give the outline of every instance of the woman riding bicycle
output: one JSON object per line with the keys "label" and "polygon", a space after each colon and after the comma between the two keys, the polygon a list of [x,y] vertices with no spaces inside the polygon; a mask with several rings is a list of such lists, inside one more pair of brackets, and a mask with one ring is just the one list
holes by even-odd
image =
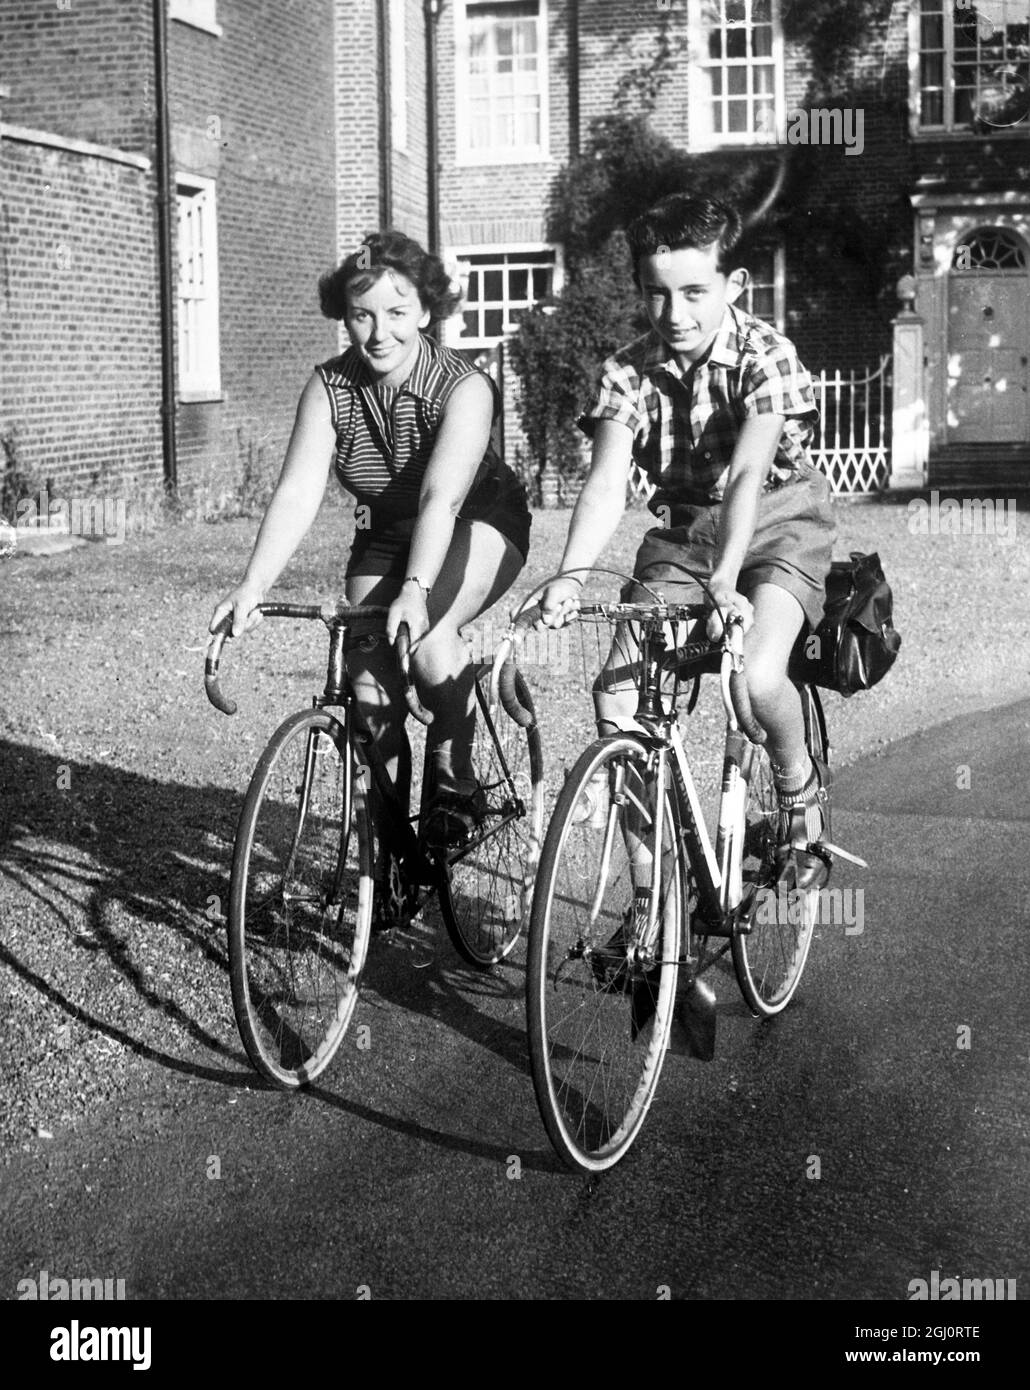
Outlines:
{"label": "woman riding bicycle", "polygon": [[[435,717],[426,737],[435,792],[421,826],[428,844],[440,847],[462,841],[481,819],[483,799],[472,772],[471,751],[475,716],[472,666],[458,630],[496,602],[511,586],[527,559],[530,518],[523,487],[491,446],[491,430],[500,405],[492,382],[455,352],[437,345],[423,330],[453,313],[460,300],[441,261],[401,232],[385,231],[367,236],[360,248],[319,281],[322,312],[345,323],[352,346],[316,368],[303,391],[281,474],[260,528],[243,580],[215,609],[211,627],[232,610],[234,636],[261,621],[254,610],[285,567],[318,513],[331,465],[342,485],[357,498],[355,533],[344,579],[348,603],[388,605],[387,640],[392,643],[402,622],[409,625],[413,664],[423,702]],[[405,805],[409,796],[412,757],[404,726],[406,711],[394,654],[373,633],[351,630],[347,660],[355,694]]]}

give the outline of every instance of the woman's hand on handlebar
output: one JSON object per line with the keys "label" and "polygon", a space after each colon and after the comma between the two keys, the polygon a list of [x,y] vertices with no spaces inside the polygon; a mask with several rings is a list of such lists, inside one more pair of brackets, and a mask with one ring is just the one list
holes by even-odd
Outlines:
{"label": "woman's hand on handlebar", "polygon": [[263,615],[256,609],[264,598],[264,593],[243,582],[219,603],[213,613],[209,626],[209,631],[214,632],[218,625],[230,612],[233,616],[232,636],[237,637],[253,629],[263,620]]}
{"label": "woman's hand on handlebar", "polygon": [[741,616],[743,633],[748,632],[754,621],[754,611],[751,602],[736,590],[733,585],[719,582],[713,578],[709,585],[711,597],[716,605],[708,618],[706,630],[708,638],[712,641],[719,641],[723,634],[724,620],[736,615]]}
{"label": "woman's hand on handlebar", "polygon": [[391,644],[395,643],[399,626],[404,622],[408,625],[412,646],[416,645],[429,629],[431,625],[427,608],[426,597],[422,589],[415,583],[406,583],[390,606],[385,625],[387,637]]}
{"label": "woman's hand on handlebar", "polygon": [[546,627],[560,628],[572,619],[579,610],[582,587],[581,581],[574,577],[564,576],[553,580],[545,589],[540,601],[541,617],[535,626],[539,628]]}

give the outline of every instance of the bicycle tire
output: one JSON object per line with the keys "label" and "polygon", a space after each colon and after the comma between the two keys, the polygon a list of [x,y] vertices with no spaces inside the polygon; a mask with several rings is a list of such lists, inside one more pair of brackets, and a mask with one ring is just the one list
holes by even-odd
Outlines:
{"label": "bicycle tire", "polygon": [[[813,888],[803,895],[777,894],[775,858],[778,806],[769,758],[764,749],[750,746],[750,767],[746,770],[745,847],[743,871],[745,891],[754,891],[755,901],[749,931],[735,931],[730,946],[738,985],[751,1011],[758,1017],[770,1017],[783,1011],[794,996],[806,965],[818,914],[819,890]],[[806,743],[810,755],[828,761],[824,719],[816,691],[810,686],[802,684],[799,688],[804,716]]]}
{"label": "bicycle tire", "polygon": [[371,933],[373,889],[373,831],[364,785],[343,723],[320,709],[291,715],[273,734],[256,767],[245,798],[235,842],[228,919],[228,945],[233,1008],[244,1047],[254,1068],[273,1085],[290,1090],[312,1081],[329,1065],[346,1031],[356,1003]]}
{"label": "bicycle tire", "polygon": [[[454,947],[466,962],[485,971],[509,956],[527,923],[543,833],[544,795],[541,738],[534,718],[527,729],[519,726],[500,708],[490,709],[490,665],[483,664],[476,671],[477,718],[472,753],[473,769],[486,794],[487,814],[469,849],[458,849],[440,858],[442,872],[439,893],[441,914]],[[516,692],[520,705],[532,715],[533,704],[521,672],[516,676]]]}
{"label": "bicycle tire", "polygon": [[567,1166],[581,1172],[601,1172],[622,1159],[639,1133],[655,1093],[672,1026],[686,896],[674,796],[666,787],[659,905],[656,911],[656,941],[636,954],[627,944],[627,933],[639,945],[638,927],[648,914],[633,912],[635,888],[627,836],[654,860],[654,755],[643,739],[617,734],[599,739],[584,751],[564,782],[545,838],[530,920],[527,1001],[531,1070],[538,1106],[551,1143]]}

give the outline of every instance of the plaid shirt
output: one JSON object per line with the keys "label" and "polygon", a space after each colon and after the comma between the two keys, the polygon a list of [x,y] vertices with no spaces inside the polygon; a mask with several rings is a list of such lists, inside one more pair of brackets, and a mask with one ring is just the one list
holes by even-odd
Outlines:
{"label": "plaid shirt", "polygon": [[719,502],[722,498],[735,445],[744,419],[774,413],[786,417],[781,437],[764,490],[776,489],[811,462],[806,450],[818,417],[811,380],[790,341],[760,320],[729,306],[706,360],[685,371],[679,366],[672,352],[655,331],[647,333],[613,355],[603,364],[597,405],[579,420],[580,427],[591,437],[599,420],[618,420],[633,431],[633,460],[657,487],[648,507],[654,512],[662,504]]}

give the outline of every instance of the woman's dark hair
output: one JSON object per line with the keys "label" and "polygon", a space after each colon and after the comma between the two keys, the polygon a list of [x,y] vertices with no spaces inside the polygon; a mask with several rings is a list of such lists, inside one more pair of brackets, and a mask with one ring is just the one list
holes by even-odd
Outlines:
{"label": "woman's dark hair", "polygon": [[347,290],[363,294],[388,270],[402,274],[415,286],[423,307],[429,310],[432,323],[448,318],[455,310],[461,298],[439,257],[427,252],[413,239],[395,229],[367,234],[359,249],[347,257],[336,270],[325,273],[319,279],[319,296],[322,313],[329,318],[339,320],[344,318],[347,311]]}
{"label": "woman's dark hair", "polygon": [[627,229],[627,238],[632,256],[634,280],[639,288],[639,263],[643,256],[657,254],[660,250],[703,249],[714,244],[717,248],[717,269],[725,275],[742,263],[739,256],[734,256],[742,239],[744,228],[740,213],[731,204],[709,197],[699,197],[677,192],[664,198],[634,220]]}

